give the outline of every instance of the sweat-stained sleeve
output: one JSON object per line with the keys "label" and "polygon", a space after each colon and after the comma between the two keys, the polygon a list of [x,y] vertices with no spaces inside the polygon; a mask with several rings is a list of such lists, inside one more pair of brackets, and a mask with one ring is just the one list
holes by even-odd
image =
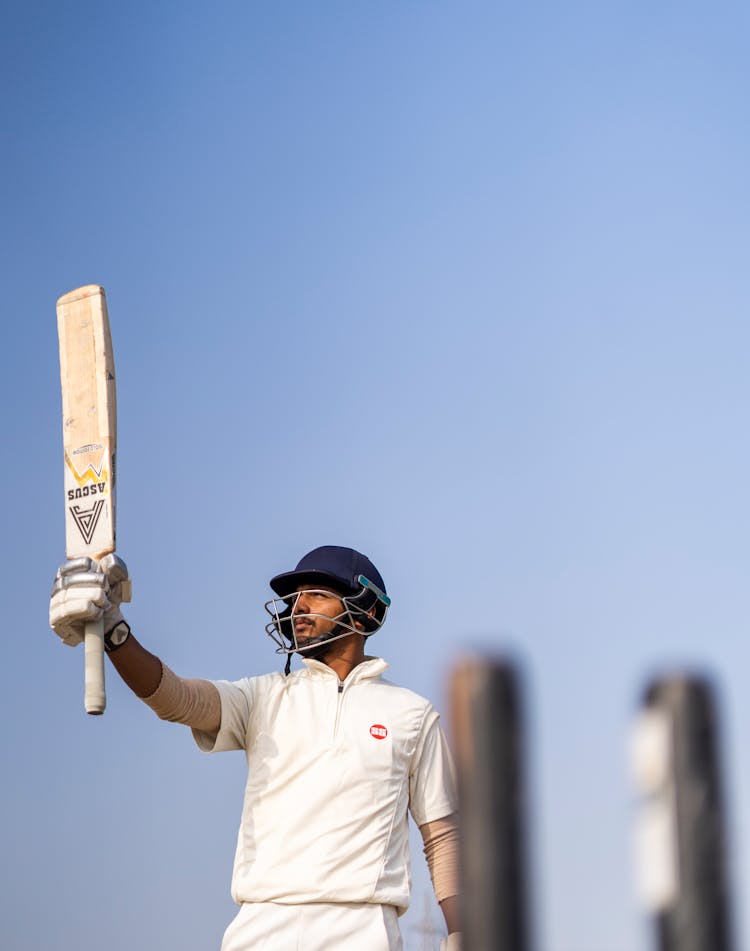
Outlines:
{"label": "sweat-stained sleeve", "polygon": [[430,705],[425,713],[420,736],[411,759],[409,782],[409,809],[417,825],[421,827],[426,823],[443,818],[457,811],[458,803],[453,761],[444,735],[440,727],[438,713]]}

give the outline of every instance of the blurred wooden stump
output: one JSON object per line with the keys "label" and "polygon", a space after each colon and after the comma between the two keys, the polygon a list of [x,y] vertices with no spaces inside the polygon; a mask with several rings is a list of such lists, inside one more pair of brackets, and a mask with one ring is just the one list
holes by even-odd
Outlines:
{"label": "blurred wooden stump", "polygon": [[702,676],[680,675],[655,679],[646,688],[633,739],[633,773],[641,799],[637,827],[640,893],[647,910],[653,917],[657,951],[733,951],[727,851],[715,692],[708,680]]}
{"label": "blurred wooden stump", "polygon": [[514,665],[504,661],[480,658],[461,661],[453,672],[450,683],[451,728],[458,776],[461,830],[461,911],[464,951],[529,951],[527,900],[525,823],[526,817],[524,731],[520,675]]}

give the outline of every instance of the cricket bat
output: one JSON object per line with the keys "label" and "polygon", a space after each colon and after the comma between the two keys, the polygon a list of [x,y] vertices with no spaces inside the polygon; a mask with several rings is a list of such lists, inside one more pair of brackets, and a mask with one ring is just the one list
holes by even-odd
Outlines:
{"label": "cricket bat", "polygon": [[[86,556],[95,560],[115,550],[115,493],[116,395],[114,357],[104,289],[97,285],[87,285],[71,291],[57,299],[57,310],[62,396],[66,552],[68,559]],[[102,714],[106,706],[103,624],[100,620],[87,623],[85,630],[85,707],[88,714]]]}

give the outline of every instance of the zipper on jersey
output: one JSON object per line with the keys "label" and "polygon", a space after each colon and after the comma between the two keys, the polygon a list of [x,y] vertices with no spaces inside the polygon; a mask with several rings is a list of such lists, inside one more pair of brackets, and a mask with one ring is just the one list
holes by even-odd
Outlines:
{"label": "zipper on jersey", "polygon": [[335,741],[338,731],[341,709],[344,689],[344,683],[338,680],[337,687],[337,701],[336,710],[333,733],[333,738]]}

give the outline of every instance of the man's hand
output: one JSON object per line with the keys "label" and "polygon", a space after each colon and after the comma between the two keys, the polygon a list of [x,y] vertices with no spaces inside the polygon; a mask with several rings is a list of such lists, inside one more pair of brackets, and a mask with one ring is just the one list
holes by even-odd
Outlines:
{"label": "man's hand", "polygon": [[130,584],[126,564],[114,554],[109,554],[98,562],[85,557],[70,560],[64,563],[57,572],[53,586],[50,603],[50,625],[66,645],[75,646],[83,641],[86,622],[103,618],[104,631],[108,632],[123,619],[120,609],[121,602],[130,600]]}

